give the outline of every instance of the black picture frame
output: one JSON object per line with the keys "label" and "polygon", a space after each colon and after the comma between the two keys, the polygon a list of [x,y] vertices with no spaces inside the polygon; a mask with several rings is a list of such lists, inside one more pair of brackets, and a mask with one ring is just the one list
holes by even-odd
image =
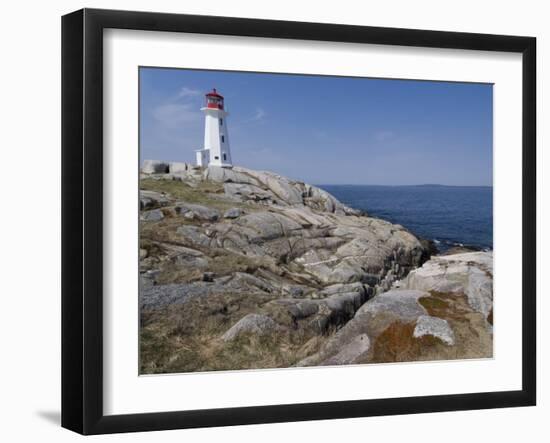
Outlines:
{"label": "black picture frame", "polygon": [[[63,16],[62,21],[62,426],[82,434],[97,434],[342,418],[525,406],[536,405],[536,103],[536,38],[525,37],[402,29],[190,15],[84,9]],[[103,196],[103,97],[103,30],[109,28],[325,41],[522,53],[523,76],[522,129],[523,180],[522,323],[522,390],[493,392],[299,404],[290,404],[106,416],[103,412],[103,349],[102,336]]]}

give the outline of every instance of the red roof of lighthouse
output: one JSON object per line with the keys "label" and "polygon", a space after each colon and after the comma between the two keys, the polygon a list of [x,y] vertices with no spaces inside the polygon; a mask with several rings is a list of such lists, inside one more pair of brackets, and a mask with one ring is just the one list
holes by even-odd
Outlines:
{"label": "red roof of lighthouse", "polygon": [[217,93],[216,89],[214,87],[213,90],[205,95],[208,97],[215,97],[223,99],[223,96]]}

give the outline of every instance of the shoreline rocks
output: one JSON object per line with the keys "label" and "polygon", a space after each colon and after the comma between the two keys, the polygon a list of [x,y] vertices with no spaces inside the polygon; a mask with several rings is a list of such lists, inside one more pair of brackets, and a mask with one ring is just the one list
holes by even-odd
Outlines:
{"label": "shoreline rocks", "polygon": [[413,270],[399,286],[403,288],[461,294],[465,294],[472,309],[483,314],[485,318],[489,318],[493,305],[493,252],[469,252],[451,255],[445,255],[434,257],[420,268]]}
{"label": "shoreline rocks", "polygon": [[[211,167],[203,169],[186,164],[168,164],[168,172],[157,172],[160,167],[153,162],[143,174],[140,195],[140,217],[143,222],[140,232],[140,308],[143,320],[145,366],[148,372],[185,371],[201,362],[202,368],[271,367],[282,365],[304,366],[482,357],[492,355],[492,253],[480,252],[433,256],[433,244],[417,238],[402,226],[369,216],[344,205],[324,190],[274,173],[237,167],[230,169]],[[205,362],[196,356],[179,363],[155,361],[156,349],[173,348],[177,356],[199,342],[212,347]],[[246,363],[228,362],[229,349],[241,354]],[[261,346],[273,346],[271,360],[263,350]]]}

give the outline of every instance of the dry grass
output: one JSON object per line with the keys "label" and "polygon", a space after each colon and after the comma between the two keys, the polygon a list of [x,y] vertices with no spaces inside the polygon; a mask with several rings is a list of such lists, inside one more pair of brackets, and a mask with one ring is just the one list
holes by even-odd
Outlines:
{"label": "dry grass", "polygon": [[237,272],[249,273],[252,274],[259,269],[266,269],[275,272],[279,272],[274,259],[268,256],[262,257],[250,257],[235,253],[219,248],[205,248],[194,245],[187,245],[171,241],[169,244],[174,245],[189,246],[195,250],[201,251],[206,254],[202,257],[209,262],[206,267],[196,267],[179,264],[175,259],[168,259],[162,243],[157,243],[146,238],[141,240],[141,247],[148,250],[148,257],[159,257],[156,267],[160,272],[157,278],[157,284],[187,283],[201,280],[204,272],[212,272],[217,277],[231,275]]}
{"label": "dry grass", "polygon": [[280,271],[275,262],[276,260],[269,256],[257,257],[259,256],[246,256],[228,251],[220,248],[220,249],[210,250],[212,259],[209,265],[209,271],[213,272],[217,275],[228,275],[237,272],[253,273],[259,269],[267,269],[274,273],[279,273]]}
{"label": "dry grass", "polygon": [[234,207],[252,210],[256,209],[253,205],[245,203],[224,200],[224,188],[222,183],[203,181],[197,182],[196,188],[184,182],[177,180],[158,180],[147,178],[140,180],[140,189],[145,190],[149,190],[167,194],[177,201],[184,201],[188,203],[205,205],[222,211]]}
{"label": "dry grass", "polygon": [[310,354],[319,350],[322,340],[301,331],[286,330],[263,335],[244,334],[232,341],[226,343],[220,338],[231,326],[248,313],[261,311],[262,306],[274,298],[267,294],[221,294],[209,296],[205,299],[194,299],[183,305],[174,305],[162,310],[145,312],[141,315],[140,352],[140,373],[163,373],[288,367]]}
{"label": "dry grass", "polygon": [[147,252],[147,256],[150,257],[160,257],[166,254],[165,253],[165,252],[161,245],[149,239],[145,238],[140,238],[140,249],[145,249]]}
{"label": "dry grass", "polygon": [[193,187],[185,182],[177,180],[165,180],[146,178],[140,179],[140,189],[150,190],[162,193],[170,194],[173,198],[187,201],[191,203],[190,199],[201,198],[206,193],[223,193],[223,184],[214,182],[204,181],[197,182],[197,186]]}
{"label": "dry grass", "polygon": [[146,240],[154,242],[169,243],[189,247],[193,247],[193,245],[182,241],[182,237],[176,233],[178,228],[184,225],[197,225],[193,221],[180,217],[175,216],[166,209],[167,215],[161,220],[154,223],[144,222],[140,222],[140,242]]}

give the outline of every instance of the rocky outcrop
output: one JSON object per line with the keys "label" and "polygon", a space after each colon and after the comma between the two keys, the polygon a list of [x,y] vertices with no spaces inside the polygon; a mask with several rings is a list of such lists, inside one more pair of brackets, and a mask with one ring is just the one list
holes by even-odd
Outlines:
{"label": "rocky outcrop", "polygon": [[[429,258],[428,247],[403,227],[367,215],[346,206],[322,189],[269,172],[236,167],[229,169],[214,167],[203,169],[191,165],[170,163],[167,172],[158,172],[154,164],[147,166],[152,173],[142,173],[140,197],[140,298],[144,371],[151,372],[318,365],[486,356],[490,354],[492,307],[492,256],[479,253]],[[185,354],[198,347],[198,342],[205,350],[205,355]],[[475,332],[478,345],[471,345],[469,339]],[[173,349],[171,358],[162,350]]]}
{"label": "rocky outcrop", "polygon": [[440,359],[451,358],[486,358],[492,356],[492,252],[477,252],[473,253],[434,257],[421,267],[409,273],[405,279],[394,284],[395,288],[380,294],[364,303],[351,319],[322,346],[319,352],[300,361],[298,366],[322,365]]}
{"label": "rocky outcrop", "polygon": [[223,183],[225,192],[229,196],[242,201],[262,202],[268,204],[287,206],[305,206],[320,212],[326,212],[339,214],[360,215],[360,211],[348,207],[344,205],[331,195],[322,189],[266,171],[256,171],[240,167],[230,169],[213,166],[209,166],[204,172],[203,179]]}
{"label": "rocky outcrop", "polygon": [[[247,257],[271,257],[287,274],[298,273],[308,275],[312,281],[324,285],[359,281],[375,287],[381,284],[388,287],[394,279],[402,277],[411,269],[422,264],[424,251],[417,239],[408,232],[381,220],[364,217],[329,214],[318,214],[307,208],[289,210],[275,208],[271,210],[260,210],[241,216],[232,221],[225,220],[207,225],[181,227],[177,231],[183,241],[192,245],[213,248],[222,248]],[[196,217],[213,221],[217,217],[213,213],[211,217]]]}
{"label": "rocky outcrop", "polygon": [[[289,279],[301,282],[308,279],[315,287],[341,283],[362,282],[375,291],[387,290],[393,281],[403,277],[412,269],[420,265],[426,257],[426,251],[417,238],[400,226],[378,219],[365,216],[346,206],[321,189],[268,172],[260,172],[236,167],[232,169],[209,167],[203,171],[203,183],[221,183],[225,192],[209,197],[216,199],[217,206],[233,205],[237,202],[248,206],[244,212],[242,207],[232,207],[222,212],[214,206],[183,201],[174,197],[172,204],[167,204],[170,194],[159,195],[153,191],[142,191],[142,199],[155,197],[156,204],[173,209],[174,215],[190,222],[176,227],[171,233],[171,240],[194,248],[221,249],[243,256],[271,260]],[[162,212],[143,212],[143,221],[160,221]],[[178,185],[168,173],[165,178]]]}
{"label": "rocky outcrop", "polygon": [[353,290],[356,288],[347,288],[343,287],[341,292],[337,292],[320,299],[313,299],[305,298],[301,299],[289,298],[279,298],[268,303],[262,309],[288,328],[304,330],[316,334],[324,334],[331,328],[336,328],[346,323],[355,313],[367,299],[367,293],[363,287],[361,290]]}
{"label": "rocky outcrop", "polygon": [[493,252],[471,252],[452,255],[446,255],[438,256],[427,262],[421,267],[411,272],[404,281],[399,284],[400,287],[428,291],[434,291],[453,294],[466,294],[470,307],[474,310],[483,314],[486,319],[492,314],[493,300]]}
{"label": "rocky outcrop", "polygon": [[326,343],[318,354],[309,357],[300,362],[298,366],[323,365],[337,365],[363,362],[369,360],[369,353],[373,343],[382,332],[394,322],[410,323],[415,321],[420,317],[428,313],[418,301],[419,298],[428,296],[430,294],[421,291],[399,290],[394,290],[380,294],[362,306],[351,320],[330,339]]}

